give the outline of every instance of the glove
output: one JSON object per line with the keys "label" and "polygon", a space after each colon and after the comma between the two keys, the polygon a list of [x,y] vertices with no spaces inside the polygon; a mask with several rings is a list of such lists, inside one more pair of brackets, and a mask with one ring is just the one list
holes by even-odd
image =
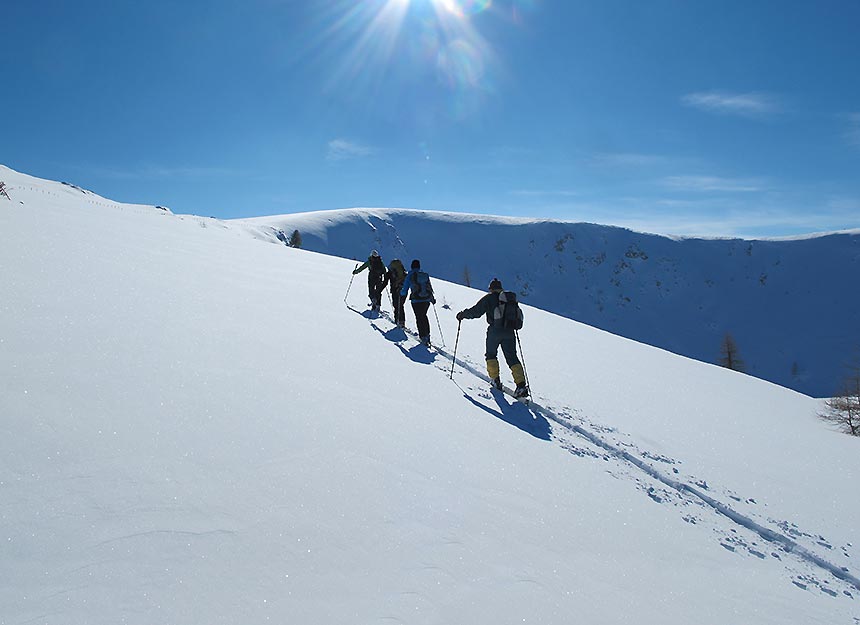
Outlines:
{"label": "glove", "polygon": [[464,315],[463,311],[461,311],[457,313],[456,317],[458,321],[462,321],[464,319]]}
{"label": "glove", "polygon": [[435,298],[431,298],[431,300],[430,300],[433,305],[437,304],[436,303],[436,299]]}

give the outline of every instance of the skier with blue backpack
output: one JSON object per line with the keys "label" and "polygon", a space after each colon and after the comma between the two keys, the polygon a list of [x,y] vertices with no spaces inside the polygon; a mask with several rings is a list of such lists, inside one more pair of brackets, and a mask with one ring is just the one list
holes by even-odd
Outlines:
{"label": "skier with blue backpack", "polygon": [[419,338],[422,344],[430,347],[430,323],[428,317],[429,306],[436,303],[429,275],[421,270],[420,261],[416,259],[412,261],[410,270],[404,280],[400,295],[405,298],[411,289],[410,300],[415,317]]}
{"label": "skier with blue backpack", "polygon": [[500,367],[498,359],[498,350],[500,346],[516,385],[514,395],[518,398],[527,398],[529,394],[524,369],[517,355],[516,346],[517,341],[516,332],[523,327],[523,315],[514,292],[504,291],[498,278],[493,278],[488,287],[488,292],[473,307],[460,311],[456,316],[457,320],[476,319],[485,315],[488,325],[486,340],[486,368],[494,388],[504,390],[500,378]]}

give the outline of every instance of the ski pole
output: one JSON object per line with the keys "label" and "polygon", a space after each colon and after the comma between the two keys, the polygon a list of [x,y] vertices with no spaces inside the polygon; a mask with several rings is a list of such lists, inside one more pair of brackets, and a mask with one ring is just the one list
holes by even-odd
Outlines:
{"label": "ski pole", "polygon": [[[353,273],[351,278],[349,284],[348,288],[344,297],[344,301],[346,304],[347,300],[348,294],[351,288],[351,286],[355,277],[355,273]],[[358,267],[360,265],[356,264],[354,269]]]}
{"label": "ski pole", "polygon": [[456,335],[454,351],[453,352],[451,373],[450,374],[450,379],[453,379],[454,368],[456,363],[456,356],[459,339],[462,320],[459,320],[458,323],[457,335]]}
{"label": "ski pole", "polygon": [[439,320],[438,313],[436,310],[435,303],[433,305],[434,314],[436,318],[439,331],[440,338],[442,342],[442,345],[444,348],[445,344],[444,337],[442,333],[441,325]]}
{"label": "ski pole", "polygon": [[531,388],[529,382],[524,358],[524,354],[522,348],[519,336],[518,330],[515,330],[515,333],[520,352],[521,359],[521,363],[523,367],[523,371],[526,385],[531,393]]}

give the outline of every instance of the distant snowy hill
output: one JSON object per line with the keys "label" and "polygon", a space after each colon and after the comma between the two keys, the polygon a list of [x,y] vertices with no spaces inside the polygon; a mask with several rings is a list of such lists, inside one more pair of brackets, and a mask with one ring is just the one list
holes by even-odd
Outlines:
{"label": "distant snowy hill", "polygon": [[[833,396],[843,376],[847,360],[860,349],[860,230],[782,240],[671,238],[592,224],[385,209],[350,209],[242,220],[262,236],[274,240],[274,229],[290,234],[299,229],[304,249],[361,260],[375,247],[387,259],[420,257],[432,274],[453,282],[483,287],[496,275],[530,304],[605,330],[706,362],[717,363],[724,335],[731,333],[750,374],[817,397]],[[570,358],[588,358],[586,354],[571,352]]]}
{"label": "distant snowy hill", "polygon": [[349,283],[354,262],[261,241],[247,225],[113,202],[77,187],[32,178],[0,167],[12,200],[0,197],[0,605],[0,625],[338,623],[480,624],[855,625],[860,622],[859,443],[815,418],[822,402],[788,389],[638,343],[527,305],[521,340],[534,399],[530,408],[490,391],[483,375],[484,321],[463,322],[452,372],[457,310],[475,302],[483,292],[437,279],[432,335],[440,350],[427,350],[385,318],[368,315],[363,279]]}

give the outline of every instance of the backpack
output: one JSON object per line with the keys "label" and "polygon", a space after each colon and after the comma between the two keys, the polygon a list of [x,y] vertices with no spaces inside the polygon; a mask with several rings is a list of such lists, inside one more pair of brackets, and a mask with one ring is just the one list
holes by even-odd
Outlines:
{"label": "backpack", "polygon": [[385,272],[385,266],[382,260],[379,256],[371,256],[369,260],[369,269],[371,273],[376,274],[381,274]]}
{"label": "backpack", "polygon": [[395,285],[401,286],[405,278],[406,271],[402,263],[399,259],[393,259],[389,265],[389,278],[392,284]]}
{"label": "backpack", "polygon": [[509,291],[504,291],[499,293],[499,302],[493,311],[494,327],[517,330],[522,329],[523,325],[523,313],[518,303],[516,293]]}
{"label": "backpack", "polygon": [[433,299],[433,291],[429,276],[426,272],[420,271],[414,271],[410,279],[412,291],[412,299],[430,300]]}

